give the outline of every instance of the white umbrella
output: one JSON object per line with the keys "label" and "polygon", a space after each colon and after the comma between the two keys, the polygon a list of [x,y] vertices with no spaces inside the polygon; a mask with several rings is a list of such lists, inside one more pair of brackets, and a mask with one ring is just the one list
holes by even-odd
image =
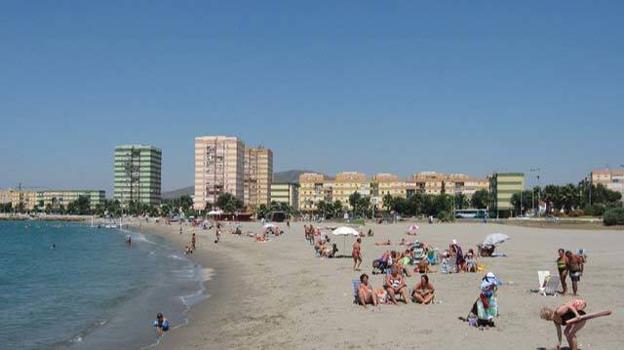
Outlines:
{"label": "white umbrella", "polygon": [[346,244],[346,237],[349,236],[359,237],[359,232],[353,228],[345,226],[341,226],[332,231],[332,234],[338,236],[343,236],[343,252],[344,252]]}
{"label": "white umbrella", "polygon": [[483,245],[495,245],[500,244],[511,238],[507,235],[502,233],[493,233],[486,236],[486,237],[483,242]]}
{"label": "white umbrella", "polygon": [[266,229],[277,227],[275,224],[271,223],[267,223],[263,225],[263,228]]}
{"label": "white umbrella", "polygon": [[408,233],[413,234],[417,233],[417,231],[421,228],[416,224],[412,224],[414,225],[409,226],[408,231]]}
{"label": "white umbrella", "polygon": [[346,236],[350,235],[355,236],[359,236],[359,232],[353,228],[345,226],[341,226],[332,231],[332,234],[338,236]]}
{"label": "white umbrella", "polygon": [[217,215],[222,215],[223,213],[223,211],[219,210],[212,210],[210,211],[206,214],[212,216]]}

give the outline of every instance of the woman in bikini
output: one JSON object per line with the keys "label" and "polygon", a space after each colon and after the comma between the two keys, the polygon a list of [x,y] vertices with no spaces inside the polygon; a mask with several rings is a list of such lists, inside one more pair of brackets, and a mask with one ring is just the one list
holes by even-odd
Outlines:
{"label": "woman in bikini", "polygon": [[567,291],[567,286],[566,279],[568,275],[568,260],[565,254],[565,250],[561,248],[559,249],[558,250],[558,257],[556,261],[559,274],[562,287],[562,292],[560,294],[565,295]]}
{"label": "woman in bikini", "polygon": [[378,298],[372,287],[370,286],[369,282],[369,278],[367,274],[362,274],[360,277],[360,285],[358,289],[358,300],[360,304],[365,307],[367,304],[371,304],[374,306],[378,306]]}
{"label": "woman in bikini", "polygon": [[399,272],[396,266],[392,266],[391,273],[386,276],[384,288],[385,288],[388,294],[390,300],[393,304],[397,304],[396,298],[396,294],[401,295],[404,303],[407,303],[408,297],[407,287],[405,281],[403,277]]}
{"label": "woman in bikini", "polygon": [[581,299],[575,299],[565,304],[561,305],[555,309],[551,309],[546,307],[542,308],[540,312],[540,317],[545,320],[554,322],[557,331],[558,343],[556,349],[559,350],[562,342],[562,334],[561,327],[565,326],[564,334],[571,350],[578,350],[577,332],[585,326],[587,320],[610,315],[612,311],[604,311],[592,314],[586,314],[585,309],[587,305],[585,301]]}
{"label": "woman in bikini", "polygon": [[416,285],[413,289],[412,296],[412,300],[416,303],[427,304],[431,303],[434,297],[434,289],[433,285],[429,281],[428,275],[422,275],[420,283]]}

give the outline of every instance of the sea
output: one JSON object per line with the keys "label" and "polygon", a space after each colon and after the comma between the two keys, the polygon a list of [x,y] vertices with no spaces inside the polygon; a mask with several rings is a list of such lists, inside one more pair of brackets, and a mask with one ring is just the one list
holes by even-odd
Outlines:
{"label": "sea", "polygon": [[[174,328],[185,325],[187,312],[192,305],[206,298],[201,267],[188,260],[183,253],[175,249],[160,237],[135,232],[93,227],[89,224],[56,222],[24,221],[0,221],[0,320],[0,349],[140,349],[154,346],[159,340],[152,325],[158,312],[162,312]],[[131,246],[127,242],[127,236],[131,237]]]}

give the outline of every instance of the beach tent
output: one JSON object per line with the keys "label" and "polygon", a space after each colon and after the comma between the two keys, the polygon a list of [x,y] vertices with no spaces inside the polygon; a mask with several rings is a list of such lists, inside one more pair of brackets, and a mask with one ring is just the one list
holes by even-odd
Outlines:
{"label": "beach tent", "polygon": [[416,224],[414,224],[410,226],[409,227],[407,232],[411,234],[416,234],[420,227]]}
{"label": "beach tent", "polygon": [[357,237],[359,236],[359,232],[353,228],[345,226],[341,226],[332,231],[332,234],[336,236],[343,236],[343,253],[344,253],[346,245],[346,237],[349,236]]}
{"label": "beach tent", "polygon": [[483,242],[483,245],[491,245],[496,246],[494,245],[500,244],[506,241],[511,238],[507,235],[502,233],[494,233],[487,235]]}

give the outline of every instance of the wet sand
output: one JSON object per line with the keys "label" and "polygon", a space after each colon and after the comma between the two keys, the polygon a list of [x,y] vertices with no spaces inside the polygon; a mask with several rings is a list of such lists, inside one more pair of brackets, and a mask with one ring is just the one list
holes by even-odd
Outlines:
{"label": "wet sand", "polygon": [[[537,287],[537,270],[556,272],[555,258],[557,248],[571,249],[584,248],[588,250],[589,260],[579,287],[580,296],[588,300],[588,311],[613,310],[613,316],[590,321],[579,333],[581,349],[618,349],[624,342],[624,301],[621,296],[624,285],[624,256],[621,251],[624,238],[621,231],[544,229],[480,223],[422,224],[417,238],[443,250],[452,239],[457,239],[465,251],[482,241],[488,233],[503,232],[512,237],[496,251],[507,253],[508,257],[484,258],[479,260],[506,283],[498,291],[500,315],[496,320],[497,328],[482,331],[469,327],[457,318],[466,315],[477,296],[481,273],[444,274],[434,273],[429,276],[436,289],[438,304],[426,306],[414,304],[365,309],[352,303],[352,280],[361,273],[352,271],[352,259],[324,259],[315,257],[313,249],[303,238],[303,223],[293,223],[289,233],[262,245],[249,237],[224,234],[219,244],[214,243],[214,230],[206,231],[184,226],[184,234],[179,236],[179,225],[142,224],[141,229],[165,237],[182,249],[194,230],[198,235],[198,249],[190,257],[199,264],[214,269],[206,272],[213,278],[206,283],[210,298],[192,308],[189,314],[190,324],[168,333],[158,347],[164,349],[367,349],[387,348],[400,349],[462,348],[467,349],[554,349],[556,334],[553,325],[538,318],[540,306],[556,306],[572,297],[546,297],[533,294],[527,290]],[[372,261],[388,248],[375,246],[374,241],[388,239],[397,244],[403,237],[415,239],[404,234],[409,222],[389,225],[366,224],[363,229],[373,228],[376,237],[363,239],[363,272],[370,274]],[[348,238],[343,252],[343,239],[339,236],[336,240],[340,253],[350,254],[352,239]],[[259,232],[262,226],[258,223],[243,223],[244,231]],[[376,275],[371,278],[373,287],[381,287],[382,276]],[[417,274],[407,280],[410,288],[419,281]],[[392,249],[402,249],[397,245],[392,245]]]}

